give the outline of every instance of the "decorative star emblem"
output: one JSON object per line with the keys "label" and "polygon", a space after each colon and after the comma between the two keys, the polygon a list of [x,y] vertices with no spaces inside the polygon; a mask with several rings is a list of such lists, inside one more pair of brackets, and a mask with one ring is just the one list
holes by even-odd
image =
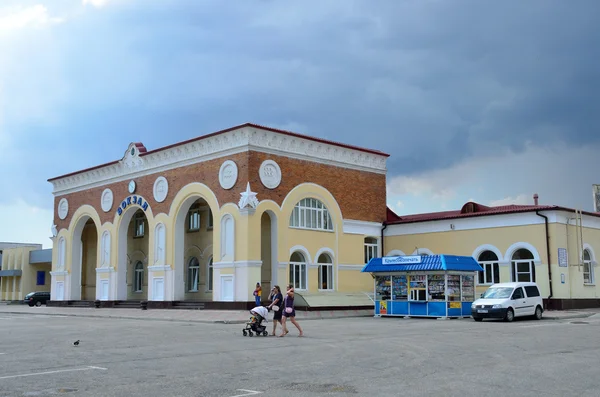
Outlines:
{"label": "decorative star emblem", "polygon": [[240,193],[241,197],[239,201],[238,205],[240,209],[247,208],[245,207],[250,206],[255,209],[257,207],[258,203],[257,196],[256,198],[257,193],[251,191],[250,185],[248,181],[247,186],[247,187],[245,192]]}

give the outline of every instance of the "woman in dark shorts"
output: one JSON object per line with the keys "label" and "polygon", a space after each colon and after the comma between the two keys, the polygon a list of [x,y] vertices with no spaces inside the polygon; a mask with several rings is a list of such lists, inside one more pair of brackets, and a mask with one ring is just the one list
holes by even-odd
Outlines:
{"label": "woman in dark shorts", "polygon": [[272,290],[269,299],[273,302],[268,306],[270,310],[275,306],[279,306],[279,310],[273,312],[273,330],[271,336],[276,336],[276,331],[277,323],[282,323],[282,314],[284,310],[283,305],[283,296],[279,286],[275,285]]}
{"label": "woman in dark shorts", "polygon": [[288,283],[286,295],[284,299],[284,307],[282,321],[282,325],[283,331],[280,337],[286,336],[289,332],[286,326],[286,321],[288,317],[294,326],[295,325],[299,332],[299,337],[303,337],[303,332],[300,326],[295,319],[294,296],[294,289],[292,285]]}

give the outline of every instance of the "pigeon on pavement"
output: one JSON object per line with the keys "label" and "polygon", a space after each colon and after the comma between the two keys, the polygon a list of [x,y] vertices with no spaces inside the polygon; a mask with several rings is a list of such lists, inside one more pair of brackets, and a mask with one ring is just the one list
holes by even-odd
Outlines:
{"label": "pigeon on pavement", "polygon": [[81,340],[78,340],[73,343],[75,346],[78,346],[80,341]]}

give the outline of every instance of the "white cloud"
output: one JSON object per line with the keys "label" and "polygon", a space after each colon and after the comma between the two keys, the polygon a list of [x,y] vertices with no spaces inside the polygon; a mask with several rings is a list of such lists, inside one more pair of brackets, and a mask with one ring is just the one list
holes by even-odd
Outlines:
{"label": "white cloud", "polygon": [[109,2],[109,0],[82,0],[82,4],[84,5],[88,5],[88,4],[94,7],[99,8],[106,6]]}
{"label": "white cloud", "polygon": [[488,203],[489,206],[494,206],[517,205],[532,205],[534,204],[533,200],[533,196],[526,194],[520,194],[515,197],[506,197],[502,199],[497,200],[493,200]]}
{"label": "white cloud", "polygon": [[[490,155],[470,159],[450,168],[432,171],[413,176],[388,177],[388,197],[391,202],[402,200],[406,203],[420,199],[418,211],[436,211],[446,206],[453,209],[460,208],[466,201],[473,201],[488,205],[533,204],[533,193],[539,193],[539,204],[558,205],[593,210],[593,205],[591,191],[593,183],[600,183],[600,178],[596,172],[600,167],[600,148],[596,144],[574,149],[561,144],[553,148],[543,148],[529,144],[522,153],[496,153],[492,150],[485,150]],[[414,213],[415,209],[408,206],[404,209],[404,213]]]}
{"label": "white cloud", "polygon": [[43,248],[51,248],[52,246],[50,229],[52,225],[53,217],[53,211],[50,209],[42,208],[30,205],[20,198],[18,201],[8,204],[0,206],[0,218],[2,221],[2,227],[0,227],[0,241],[8,242],[29,243],[43,244]]}
{"label": "white cloud", "polygon": [[8,8],[0,10],[0,31],[8,31],[20,29],[27,27],[33,27],[38,28],[53,24],[64,22],[64,19],[50,16],[46,7],[39,4],[30,7]]}

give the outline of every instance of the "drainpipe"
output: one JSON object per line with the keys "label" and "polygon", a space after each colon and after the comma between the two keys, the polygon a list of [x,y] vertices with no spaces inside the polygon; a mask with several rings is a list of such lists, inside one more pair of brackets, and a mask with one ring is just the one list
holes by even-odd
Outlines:
{"label": "drainpipe", "polygon": [[386,254],[383,253],[385,252],[384,247],[384,231],[387,227],[387,223],[385,220],[383,223],[383,227],[381,230],[381,252],[382,250],[380,257],[382,257]]}
{"label": "drainpipe", "polygon": [[[551,264],[550,249],[549,234],[548,217],[539,213],[539,210],[536,210],[536,215],[540,216],[540,217],[544,218],[545,222],[546,247],[548,265],[547,263],[548,268],[549,286],[549,293],[548,300],[553,297],[552,281]],[[548,306],[550,304],[549,300],[548,302]]]}

